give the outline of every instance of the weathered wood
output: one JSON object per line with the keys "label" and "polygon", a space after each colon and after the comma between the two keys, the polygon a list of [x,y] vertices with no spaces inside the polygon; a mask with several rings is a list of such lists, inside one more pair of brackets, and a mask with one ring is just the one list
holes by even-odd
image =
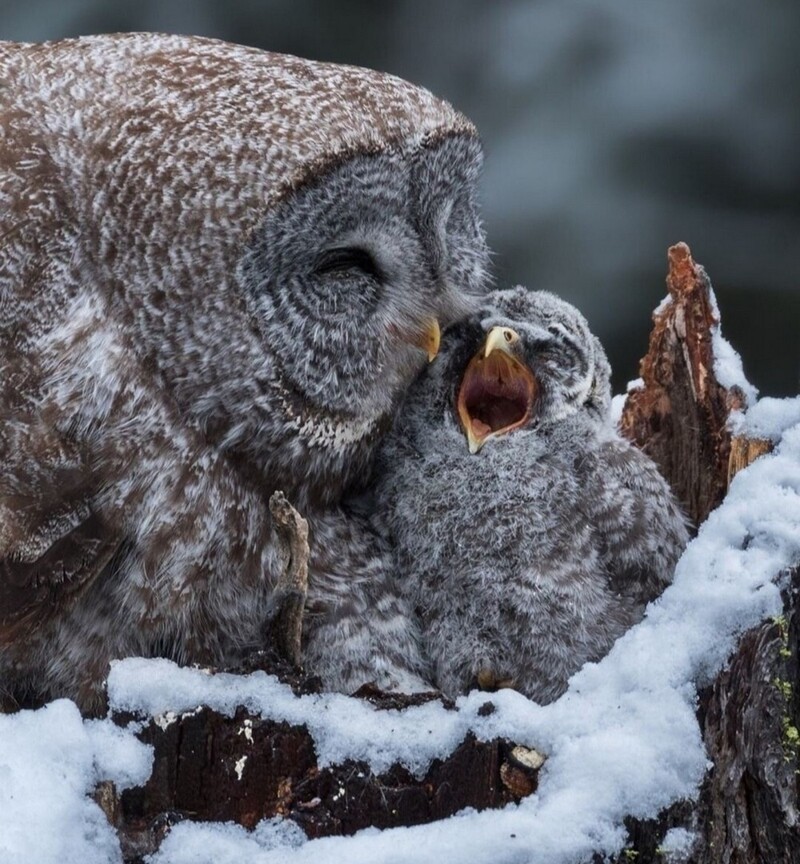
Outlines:
{"label": "weathered wood", "polygon": [[730,443],[730,451],[727,480],[728,486],[736,474],[760,456],[770,452],[773,446],[771,441],[763,439],[752,439],[745,436],[732,436]]}
{"label": "weathered wood", "polygon": [[731,411],[745,406],[745,396],[739,388],[728,390],[719,383],[714,375],[713,330],[720,323],[706,272],[695,263],[687,244],[679,243],[669,249],[667,285],[670,299],[654,313],[648,352],[641,362],[640,370],[643,386],[628,395],[620,423],[621,431],[649,455],[668,479],[694,525],[698,526],[721,501],[727,489],[731,433],[726,424]]}
{"label": "weathered wood", "polygon": [[[351,762],[319,769],[312,739],[306,728],[265,720],[240,709],[232,719],[204,707],[180,716],[148,721],[139,737],[154,747],[155,758],[152,776],[144,787],[125,791],[116,805],[106,802],[106,813],[115,817],[126,860],[133,861],[156,850],[170,824],[181,819],[234,821],[250,829],[262,819],[280,815],[298,823],[309,837],[349,834],[368,826],[387,827],[418,824],[444,818],[467,806],[479,809],[502,806],[534,791],[540,763],[520,766],[519,755],[512,756],[513,744],[504,740],[481,742],[470,736],[445,760],[436,760],[420,780],[398,765],[376,777],[365,763]],[[430,695],[404,697],[367,688],[360,694],[381,708],[402,708],[430,699]],[[516,783],[504,783],[501,777],[512,766]]]}
{"label": "weathered wood", "polygon": [[277,491],[270,497],[269,507],[278,540],[284,559],[284,568],[271,597],[265,629],[265,642],[277,655],[286,659],[295,667],[300,667],[302,658],[301,653],[303,615],[307,596],[309,547],[307,522],[286,499],[283,492]]}

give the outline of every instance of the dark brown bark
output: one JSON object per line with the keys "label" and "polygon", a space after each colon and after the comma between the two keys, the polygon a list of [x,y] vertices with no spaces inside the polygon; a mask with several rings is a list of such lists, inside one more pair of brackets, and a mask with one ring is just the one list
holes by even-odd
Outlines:
{"label": "dark brown bark", "polygon": [[[234,821],[250,829],[262,819],[280,815],[298,823],[310,838],[351,833],[368,826],[387,827],[418,824],[444,818],[467,806],[479,809],[502,806],[535,791],[538,766],[532,768],[507,741],[480,742],[470,735],[445,761],[435,761],[421,780],[399,765],[376,777],[365,763],[351,762],[319,769],[312,739],[306,728],[261,719],[240,709],[232,719],[205,708],[176,718],[164,728],[151,720],[138,737],[154,746],[155,760],[151,777],[145,787],[126,791],[119,797],[109,796],[107,789],[99,796],[106,812],[118,827],[126,860],[133,861],[156,850],[171,824],[182,819]],[[431,697],[385,695],[368,687],[359,693],[380,707],[406,707]]]}

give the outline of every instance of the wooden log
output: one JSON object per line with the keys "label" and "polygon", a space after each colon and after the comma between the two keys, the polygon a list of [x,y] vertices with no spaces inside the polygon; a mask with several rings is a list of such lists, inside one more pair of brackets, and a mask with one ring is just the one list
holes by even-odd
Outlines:
{"label": "wooden log", "polygon": [[[128,790],[114,800],[104,789],[102,805],[118,829],[126,861],[137,861],[156,850],[171,825],[182,819],[232,821],[251,829],[262,819],[279,816],[296,821],[309,837],[349,834],[368,826],[385,827],[420,824],[449,816],[466,807],[481,809],[500,807],[534,792],[542,759],[504,739],[483,743],[469,735],[447,759],[434,761],[422,779],[397,764],[381,775],[373,774],[366,763],[352,761],[320,769],[313,742],[307,728],[266,720],[240,709],[231,719],[205,707],[179,716],[162,717],[148,721],[138,737],[154,746],[155,760],[152,774],[145,787]],[[381,709],[409,707],[431,698],[429,694],[410,696],[386,694],[367,686],[358,693]],[[491,702],[487,700],[485,712],[494,710]]]}

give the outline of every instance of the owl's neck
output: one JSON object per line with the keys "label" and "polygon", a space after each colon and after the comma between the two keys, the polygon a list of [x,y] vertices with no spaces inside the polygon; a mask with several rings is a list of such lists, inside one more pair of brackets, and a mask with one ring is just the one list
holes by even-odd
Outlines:
{"label": "owl's neck", "polygon": [[269,405],[258,406],[253,415],[254,423],[245,435],[238,435],[236,440],[229,439],[221,445],[242,475],[265,496],[280,488],[296,507],[326,507],[339,503],[344,495],[363,486],[369,475],[377,445],[390,426],[389,416],[361,417],[325,411],[310,403],[274,376],[269,382],[269,392],[265,401]]}
{"label": "owl's neck", "polygon": [[328,452],[332,458],[344,451],[350,452],[353,447],[371,439],[381,421],[379,416],[360,417],[339,413],[328,413],[315,406],[310,406],[299,399],[288,385],[276,378],[271,384],[282,416],[309,449],[319,448]]}

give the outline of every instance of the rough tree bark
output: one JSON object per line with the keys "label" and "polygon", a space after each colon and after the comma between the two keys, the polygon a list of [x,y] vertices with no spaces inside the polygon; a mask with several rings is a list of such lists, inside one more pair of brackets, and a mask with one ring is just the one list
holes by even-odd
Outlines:
{"label": "rough tree bark", "polygon": [[[351,833],[365,826],[413,825],[445,817],[464,807],[498,807],[535,792],[539,760],[535,751],[523,751],[507,741],[479,742],[470,737],[446,760],[434,763],[421,781],[397,765],[381,776],[372,775],[365,764],[352,763],[319,769],[312,740],[305,728],[267,721],[241,710],[231,719],[201,708],[180,717],[148,722],[140,737],[155,747],[155,767],[148,785],[117,796],[112,788],[98,790],[98,799],[119,830],[126,858],[131,862],[156,849],[171,824],[179,818],[234,820],[249,828],[265,817],[280,815],[298,822],[310,837]],[[618,859],[643,864],[666,861],[658,847],[668,827],[687,826],[696,833],[695,847],[687,861],[703,864],[755,864],[759,862],[800,862],[800,828],[798,824],[798,766],[800,702],[797,685],[800,624],[795,608],[800,579],[797,573],[785,595],[785,615],[746,634],[729,666],[699,698],[698,717],[712,765],[697,802],[680,802],[651,821],[629,820],[630,845]],[[727,424],[731,410],[745,407],[745,396],[738,388],[726,389],[715,378],[712,331],[720,323],[706,274],[693,260],[685,243],[669,249],[668,302],[656,310],[649,349],[641,367],[643,386],[629,394],[620,425],[625,434],[652,456],[677,493],[696,527],[721,502],[733,474],[769,448],[769,443],[732,437]],[[276,591],[272,621],[273,641],[260,666],[279,675],[299,692],[313,691],[316,683],[299,669],[299,644],[306,571],[305,523],[283,498],[270,503],[285,544],[286,571]],[[382,708],[402,708],[432,697],[387,695],[368,687],[357,694]],[[494,709],[487,695],[486,712]]]}
{"label": "rough tree bark", "polygon": [[[650,822],[629,821],[631,844],[625,855],[640,864],[665,861],[658,844],[669,827],[686,826],[697,834],[689,862],[704,864],[771,864],[800,861],[800,826],[798,822],[798,724],[800,720],[797,597],[800,579],[796,572],[784,596],[784,615],[745,634],[727,669],[699,697],[698,717],[712,767],[705,780],[697,804],[680,803]],[[721,502],[733,474],[770,449],[770,442],[731,436],[727,421],[731,410],[744,407],[744,395],[737,387],[727,391],[715,378],[711,330],[719,324],[718,313],[710,297],[708,276],[693,260],[685,243],[669,249],[669,302],[656,311],[649,350],[640,367],[644,386],[629,395],[620,421],[623,432],[652,456],[683,502],[696,527]]]}
{"label": "rough tree bark", "polygon": [[715,378],[712,330],[719,325],[718,313],[711,297],[709,280],[704,270],[694,263],[687,244],[679,243],[669,249],[668,299],[654,314],[648,352],[641,362],[640,373],[643,386],[629,393],[620,423],[621,431],[650,456],[670,483],[696,528],[721,501],[727,489],[731,442],[727,421],[731,411],[745,407],[745,396],[739,388],[725,389]]}

